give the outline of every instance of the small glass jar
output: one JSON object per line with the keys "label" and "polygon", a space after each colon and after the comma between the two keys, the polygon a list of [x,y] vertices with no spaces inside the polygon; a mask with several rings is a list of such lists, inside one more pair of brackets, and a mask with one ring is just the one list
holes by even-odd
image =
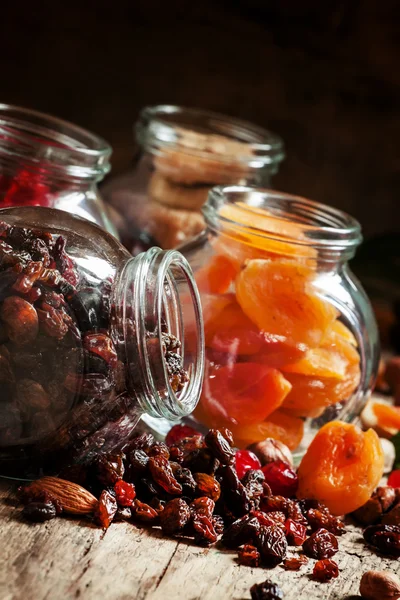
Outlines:
{"label": "small glass jar", "polygon": [[165,248],[174,248],[201,231],[205,227],[201,209],[207,198],[208,191],[216,184],[243,184],[270,187],[271,176],[276,173],[284,156],[282,140],[274,134],[248,122],[206,111],[166,105],[144,108],[135,127],[136,139],[139,148],[132,170],[103,184],[101,191],[106,201],[111,204],[122,217],[118,225],[121,238],[130,251],[136,252],[153,243]]}
{"label": "small glass jar", "polygon": [[110,169],[109,159],[112,151],[110,146],[101,138],[75,125],[49,115],[27,109],[4,104],[0,104],[0,208],[16,206],[37,206],[57,208],[87,219],[102,227],[114,235],[118,235],[109,215],[109,210],[105,205],[98,192],[97,183],[103,179]]}
{"label": "small glass jar", "polygon": [[[0,209],[0,459],[3,472],[6,464],[37,463],[53,471],[61,464],[89,461],[97,452],[106,452],[124,446],[143,415],[159,418],[177,419],[191,412],[199,398],[204,366],[204,342],[200,299],[188,263],[179,252],[154,248],[134,259],[113,236],[85,220],[53,209],[33,207]],[[196,323],[196,342],[189,354],[185,350],[185,328],[181,300],[185,297],[185,316]]]}
{"label": "small glass jar", "polygon": [[226,426],[232,430],[236,444],[241,448],[270,436],[279,439],[300,454],[318,428],[333,418],[351,421],[358,416],[373,386],[377,370],[379,349],[377,328],[369,301],[360,284],[350,271],[348,263],[361,241],[360,225],[350,216],[338,210],[303,198],[282,193],[239,186],[214,187],[203,210],[207,226],[205,231],[181,249],[193,268],[202,299],[206,350],[206,373],[201,399],[194,415],[199,422],[211,427]]}

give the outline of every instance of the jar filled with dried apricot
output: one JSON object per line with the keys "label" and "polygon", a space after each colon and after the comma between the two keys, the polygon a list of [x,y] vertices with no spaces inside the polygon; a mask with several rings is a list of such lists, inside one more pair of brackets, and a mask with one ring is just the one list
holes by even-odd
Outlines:
{"label": "jar filled with dried apricot", "polygon": [[[8,465],[38,464],[54,471],[60,464],[89,461],[95,454],[121,448],[126,443],[142,416],[175,419],[191,413],[200,395],[204,363],[204,343],[200,298],[188,263],[179,252],[154,248],[134,259],[114,237],[87,221],[57,210],[37,207],[21,207],[0,210],[0,457],[2,474]],[[190,314],[190,323],[196,322],[196,350],[185,353],[185,328],[180,299],[183,294],[185,298],[185,315]]]}
{"label": "jar filled with dried apricot", "polygon": [[193,268],[202,299],[206,349],[206,373],[201,399],[194,413],[196,419],[207,426],[228,426],[232,431],[237,445],[242,447],[269,437],[278,439],[300,453],[317,429],[332,418],[351,421],[359,414],[372,388],[376,374],[379,350],[377,329],[369,301],[359,283],[351,273],[348,264],[362,238],[359,223],[339,210],[299,197],[277,192],[238,186],[214,187],[203,210],[208,229],[181,249]]}
{"label": "jar filled with dried apricot", "polygon": [[103,196],[121,216],[117,223],[121,238],[129,250],[135,253],[145,245],[154,243],[164,248],[174,248],[205,228],[201,210],[211,186],[223,184],[240,184],[270,187],[270,179],[277,171],[284,156],[282,140],[276,135],[251,123],[203,110],[183,108],[178,106],[162,105],[144,108],[135,127],[136,139],[139,149],[131,170],[106,182],[101,189]]}

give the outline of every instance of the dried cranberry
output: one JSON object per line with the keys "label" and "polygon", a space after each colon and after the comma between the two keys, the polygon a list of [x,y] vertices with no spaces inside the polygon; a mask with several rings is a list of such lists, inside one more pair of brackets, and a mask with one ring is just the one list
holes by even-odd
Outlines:
{"label": "dried cranberry", "polygon": [[107,529],[110,525],[117,511],[118,507],[117,502],[115,498],[111,493],[106,490],[102,490],[98,504],[95,510],[94,515],[95,520],[102,528]]}
{"label": "dried cranberry", "polygon": [[133,503],[133,501],[136,496],[135,486],[132,484],[125,481],[121,480],[116,481],[114,488],[115,493],[118,504],[123,507],[130,507]]}
{"label": "dried cranberry", "polygon": [[260,554],[255,546],[247,544],[238,549],[238,560],[239,564],[246,566],[253,567],[258,567],[260,563]]}
{"label": "dried cranberry", "polygon": [[263,563],[265,566],[272,567],[280,563],[285,558],[287,550],[287,542],[283,528],[278,524],[268,526],[261,526],[256,539],[256,544],[260,552]]}
{"label": "dried cranberry", "polygon": [[400,555],[400,526],[396,525],[371,525],[365,529],[363,535],[366,542],[383,554],[387,555],[398,556]]}
{"label": "dried cranberry", "polygon": [[283,593],[281,589],[278,585],[274,583],[269,580],[267,580],[262,583],[258,584],[254,584],[250,589],[251,597],[252,600],[283,600]]}
{"label": "dried cranberry", "polygon": [[235,456],[235,463],[237,472],[239,479],[242,479],[247,471],[252,470],[256,470],[261,469],[261,464],[257,456],[252,452],[248,450],[237,450]]}
{"label": "dried cranberry", "polygon": [[306,555],[311,558],[320,559],[330,558],[332,556],[338,551],[338,543],[336,537],[331,533],[324,529],[319,529],[309,537],[307,538],[303,544],[303,550]]}
{"label": "dried cranberry", "polygon": [[52,519],[56,517],[56,508],[52,502],[31,502],[25,506],[22,512],[23,516],[27,519],[34,522],[43,522]]}
{"label": "dried cranberry", "polygon": [[298,479],[297,475],[289,465],[283,461],[277,460],[266,465],[262,468],[265,478],[265,480],[271,488],[273,494],[288,497],[293,497],[296,493],[298,485]]}
{"label": "dried cranberry", "polygon": [[167,446],[173,446],[177,444],[186,438],[196,436],[202,437],[200,433],[193,428],[187,425],[178,424],[172,427],[168,433],[165,440]]}
{"label": "dried cranberry", "polygon": [[195,473],[194,476],[197,486],[197,490],[198,494],[202,496],[206,496],[210,498],[215,502],[219,499],[221,492],[220,484],[216,480],[213,476],[203,473]]}
{"label": "dried cranberry", "polygon": [[387,485],[392,487],[395,488],[400,488],[400,469],[398,469],[391,472],[388,478]]}
{"label": "dried cranberry", "polygon": [[160,519],[162,530],[166,535],[173,535],[183,530],[190,519],[191,516],[189,507],[183,499],[176,498],[166,503],[163,511],[160,514]]}
{"label": "dried cranberry", "polygon": [[312,578],[320,582],[327,582],[334,578],[337,578],[339,574],[338,566],[336,562],[330,559],[323,559],[319,560],[315,563],[312,575]]}
{"label": "dried cranberry", "polygon": [[285,523],[285,532],[288,543],[291,545],[301,546],[305,540],[307,536],[307,528],[303,525],[294,521],[291,519],[287,519]]}

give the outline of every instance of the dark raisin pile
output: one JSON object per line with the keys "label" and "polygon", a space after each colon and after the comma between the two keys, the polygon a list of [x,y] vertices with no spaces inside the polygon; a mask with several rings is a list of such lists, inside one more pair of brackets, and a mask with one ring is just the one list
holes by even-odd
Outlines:
{"label": "dark raisin pile", "polygon": [[[63,460],[60,455],[67,454],[69,460],[80,461],[89,460],[103,448],[112,447],[127,434],[123,428],[131,427],[124,418],[136,401],[127,391],[124,342],[115,332],[114,309],[111,305],[112,280],[98,279],[75,262],[66,252],[66,238],[45,232],[13,226],[0,222],[0,447],[19,456],[18,444],[26,448],[31,443],[29,455],[51,456],[53,460]],[[161,335],[164,356],[171,386],[176,391],[181,390],[189,377],[183,368],[179,341],[165,330]],[[160,344],[156,330],[153,338],[149,337],[148,344]],[[134,323],[128,314],[125,325],[134,329]]]}

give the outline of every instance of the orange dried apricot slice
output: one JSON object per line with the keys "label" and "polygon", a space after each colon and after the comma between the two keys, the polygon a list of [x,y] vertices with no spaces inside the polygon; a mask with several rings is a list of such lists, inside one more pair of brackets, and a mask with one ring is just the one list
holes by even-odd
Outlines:
{"label": "orange dried apricot slice", "polygon": [[202,410],[208,415],[208,419],[218,422],[222,420],[227,423],[246,425],[258,423],[263,420],[280,406],[290,390],[291,386],[281,373],[275,369],[255,363],[237,363],[217,368],[213,372],[209,371],[204,383],[202,395],[200,402]]}
{"label": "orange dried apricot slice", "polygon": [[400,408],[381,402],[372,402],[372,409],[377,419],[377,424],[381,427],[385,429],[393,429],[400,430]]}
{"label": "orange dried apricot slice", "polygon": [[299,486],[297,494],[298,498],[313,498],[326,504],[332,513],[338,515],[350,513],[364,504],[369,498],[382,477],[384,464],[384,454],[378,437],[375,431],[371,430],[364,432],[355,425],[336,421],[332,421],[323,426],[315,436],[301,462],[298,471]]}
{"label": "orange dried apricot slice", "polygon": [[195,279],[200,292],[204,292],[214,294],[224,294],[229,288],[231,283],[237,274],[238,270],[231,260],[222,255],[215,255],[209,260],[208,264],[202,267],[195,272]]}
{"label": "orange dried apricot slice", "polygon": [[355,337],[348,327],[338,320],[335,320],[328,331],[323,341],[326,343],[332,342],[333,344],[338,338],[338,337],[356,347],[358,346],[357,341]]}
{"label": "orange dried apricot slice", "polygon": [[312,289],[313,271],[306,266],[288,261],[272,261],[256,259],[249,261],[236,279],[236,297],[245,314],[256,324],[259,329],[273,335],[284,336],[294,344],[303,343],[310,347],[315,347],[319,345],[327,331],[337,317],[337,310],[327,302],[317,296],[316,292]]}
{"label": "orange dried apricot slice", "polygon": [[233,356],[240,355],[250,355],[257,354],[261,350],[263,342],[263,337],[253,323],[243,312],[240,306],[234,300],[221,311],[216,314],[214,319],[210,320],[205,328],[206,346],[210,347],[220,352],[226,352]]}
{"label": "orange dried apricot slice", "polygon": [[328,378],[343,380],[346,374],[347,360],[338,353],[327,348],[316,348],[308,351],[305,357],[299,361],[281,367],[283,372],[294,373],[313,376],[317,377]]}
{"label": "orange dried apricot slice", "polygon": [[263,332],[262,335],[262,340],[263,340],[261,349],[257,356],[255,356],[253,360],[279,369],[286,365],[297,362],[303,359],[307,352],[307,346],[304,344],[295,344],[291,343],[284,337],[270,334]]}
{"label": "orange dried apricot slice", "polygon": [[286,414],[279,410],[269,415],[267,420],[253,425],[235,426],[231,427],[235,443],[239,447],[245,447],[255,442],[262,441],[268,437],[276,439],[284,443],[293,451],[300,443],[303,437],[304,431],[304,423],[302,419]]}

